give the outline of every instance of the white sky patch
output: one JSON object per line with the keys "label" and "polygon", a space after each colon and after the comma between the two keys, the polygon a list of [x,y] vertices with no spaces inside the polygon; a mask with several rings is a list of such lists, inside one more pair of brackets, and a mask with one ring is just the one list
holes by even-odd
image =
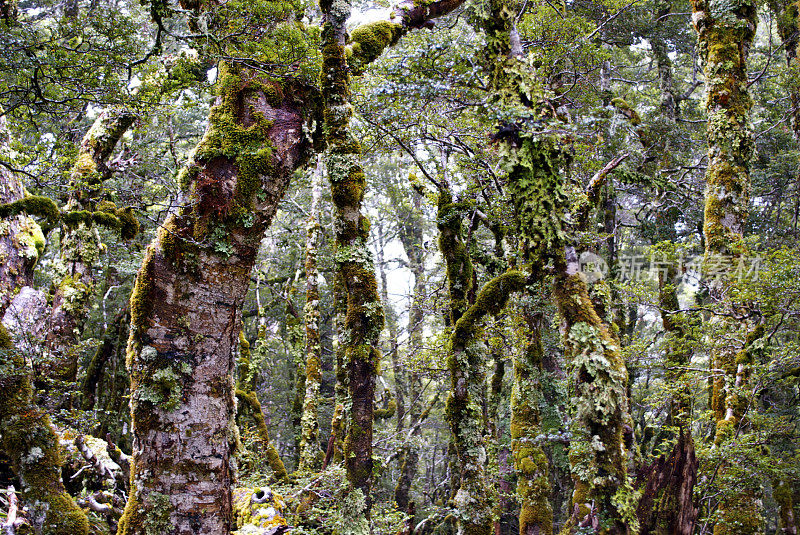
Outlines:
{"label": "white sky patch", "polygon": [[348,26],[352,28],[361,25],[381,20],[387,20],[392,10],[392,8],[371,8],[365,11],[353,12],[348,20]]}
{"label": "white sky patch", "polygon": [[216,81],[218,73],[218,71],[217,67],[214,67],[207,71],[207,78],[210,84],[214,84]]}
{"label": "white sky patch", "polygon": [[91,103],[87,105],[86,117],[93,120],[102,112],[103,108],[100,106],[96,106]]}

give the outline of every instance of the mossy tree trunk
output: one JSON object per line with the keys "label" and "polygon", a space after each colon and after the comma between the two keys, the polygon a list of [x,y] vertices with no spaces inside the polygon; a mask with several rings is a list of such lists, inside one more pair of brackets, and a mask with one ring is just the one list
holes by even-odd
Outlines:
{"label": "mossy tree trunk", "polygon": [[346,310],[340,340],[347,375],[350,403],[344,449],[344,459],[348,480],[353,490],[362,492],[363,506],[360,521],[370,522],[372,480],[373,476],[372,443],[375,381],[380,357],[378,341],[383,325],[383,317],[371,251],[367,247],[370,223],[360,211],[366,182],[361,163],[361,147],[349,128],[352,111],[350,100],[349,70],[345,55],[346,33],[345,24],[352,7],[346,0],[320,2],[324,18],[322,34],[323,67],[322,84],[324,99],[326,138],[328,144],[326,163],[334,206],[335,254],[339,279],[346,299]]}
{"label": "mossy tree trunk", "polygon": [[[59,443],[46,413],[34,404],[30,367],[25,356],[18,351],[4,325],[0,324],[0,433],[1,439],[0,446],[11,461],[15,473],[21,484],[22,497],[36,535],[80,535],[88,533],[89,526],[86,516],[66,491],[61,478],[62,461]],[[32,285],[33,269],[44,246],[44,238],[38,225],[29,215],[15,214],[0,221],[0,253],[5,260],[0,268],[0,319],[4,315],[14,297],[21,288]],[[0,167],[0,201],[4,206],[24,199],[24,188],[19,178],[4,167]],[[6,118],[3,114],[0,118],[0,152],[5,153],[9,142],[9,133],[6,126]]]}
{"label": "mossy tree trunk", "polygon": [[353,112],[350,100],[350,72],[359,73],[372,61],[410,29],[422,27],[428,20],[447,13],[460,5],[463,0],[442,0],[421,6],[407,1],[395,7],[389,19],[371,23],[355,29],[350,36],[352,43],[348,45],[345,25],[352,8],[350,0],[321,0],[320,5],[323,15],[321,42],[323,64],[321,82],[324,104],[324,124],[327,143],[326,164],[334,206],[334,222],[338,276],[346,303],[346,311],[340,337],[341,351],[347,371],[350,400],[344,458],[350,484],[364,493],[365,517],[369,521],[371,507],[373,402],[377,367],[379,359],[378,341],[384,320],[371,253],[367,247],[370,221],[360,212],[366,182],[361,163],[361,146],[351,133],[350,122]]}
{"label": "mossy tree trunk", "polygon": [[568,160],[561,137],[549,127],[547,133],[535,131],[543,116],[552,115],[545,105],[541,111],[535,103],[542,95],[531,89],[532,74],[519,58],[522,53],[513,26],[515,9],[501,0],[490,0],[490,16],[481,22],[487,38],[486,53],[495,102],[500,108],[498,115],[508,121],[531,125],[533,130],[520,129],[514,142],[503,141],[503,165],[508,174],[509,193],[514,201],[519,234],[525,251],[534,268],[552,260],[555,268],[554,296],[562,318],[562,331],[569,367],[574,413],[571,426],[570,461],[574,485],[570,517],[563,531],[570,533],[589,527],[604,533],[626,533],[628,519],[623,517],[623,510],[631,511],[632,489],[627,475],[626,420],[628,416],[627,371],[620,352],[619,342],[598,313],[590,297],[574,248],[570,246],[564,216],[567,210],[567,197],[561,172]]}
{"label": "mossy tree trunk", "polygon": [[320,401],[319,391],[322,378],[322,368],[319,326],[320,316],[320,298],[318,285],[319,271],[317,265],[317,253],[321,231],[319,221],[319,206],[322,184],[322,163],[320,158],[312,178],[310,214],[306,229],[305,267],[306,279],[305,327],[306,339],[306,370],[305,391],[301,434],[299,470],[318,470],[322,463],[322,452],[319,445],[318,405]]}
{"label": "mossy tree trunk", "polygon": [[[750,197],[750,160],[753,148],[753,138],[749,115],[752,101],[748,92],[747,61],[757,24],[757,11],[755,2],[744,0],[718,5],[704,0],[692,0],[693,22],[697,34],[705,78],[707,123],[708,163],[706,174],[704,234],[706,261],[727,264],[733,272],[736,260],[748,253],[743,237]],[[718,446],[733,436],[742,422],[744,405],[734,390],[745,386],[747,359],[737,360],[737,351],[733,344],[721,343],[711,348],[711,363],[714,368],[726,371],[726,376],[714,380],[711,404],[717,421],[715,442]],[[755,482],[741,481],[723,493],[718,509],[718,521],[714,528],[715,535],[759,533],[761,525]],[[721,280],[711,283],[710,298],[718,305],[729,311],[735,307],[728,296],[728,282]],[[716,327],[733,331],[749,328],[734,321],[722,320]],[[720,479],[725,480],[726,466],[723,462]]]}
{"label": "mossy tree trunk", "polygon": [[232,452],[237,440],[234,422],[233,357],[238,339],[241,309],[262,235],[274,215],[294,171],[308,159],[312,149],[304,132],[315,110],[306,97],[309,88],[293,78],[273,80],[239,66],[223,63],[220,67],[216,103],[211,112],[208,129],[195,151],[191,162],[182,172],[185,206],[168,218],[146,251],[131,298],[131,332],[128,349],[134,443],[131,467],[131,494],[119,526],[118,534],[228,534],[231,529]]}
{"label": "mossy tree trunk", "polygon": [[62,455],[57,437],[46,414],[34,404],[29,368],[25,358],[16,349],[5,327],[0,323],[0,386],[4,394],[0,398],[0,434],[2,438],[2,448],[11,460],[14,471],[21,483],[22,498],[28,509],[28,517],[37,535],[84,535],[89,533],[89,524],[86,516],[66,491],[61,478]]}
{"label": "mossy tree trunk", "polygon": [[571,516],[568,524],[573,531],[582,526],[602,526],[602,533],[626,533],[628,519],[623,519],[620,505],[633,498],[628,487],[625,419],[628,412],[627,385],[627,372],[616,339],[610,333],[592,304],[584,278],[579,271],[577,257],[571,247],[567,247],[564,256],[556,259],[557,274],[554,283],[554,294],[562,319],[562,331],[569,361],[570,387],[576,397],[573,403],[575,411],[570,428],[572,433],[569,455],[574,484]]}
{"label": "mossy tree trunk", "polygon": [[453,500],[458,511],[457,520],[458,533],[469,535],[487,535],[493,532],[495,523],[494,495],[487,482],[486,468],[488,460],[483,438],[484,422],[481,401],[486,374],[482,373],[485,351],[480,341],[480,321],[488,314],[498,314],[504,307],[510,294],[525,289],[526,276],[520,271],[509,271],[487,282],[476,297],[474,302],[455,323],[450,342],[448,364],[451,374],[451,392],[447,402],[447,417],[459,461],[460,475],[460,484]]}
{"label": "mossy tree trunk", "polygon": [[541,417],[539,408],[543,402],[542,375],[544,371],[542,365],[543,354],[542,339],[542,329],[544,318],[541,313],[531,313],[526,311],[525,315],[530,333],[530,342],[524,352],[515,356],[513,361],[514,371],[513,389],[511,396],[511,421],[510,426],[514,467],[518,476],[516,493],[520,505],[519,520],[519,535],[551,535],[553,531],[553,510],[549,500],[551,488],[549,477],[549,461],[540,445],[536,443],[537,436],[541,435]]}

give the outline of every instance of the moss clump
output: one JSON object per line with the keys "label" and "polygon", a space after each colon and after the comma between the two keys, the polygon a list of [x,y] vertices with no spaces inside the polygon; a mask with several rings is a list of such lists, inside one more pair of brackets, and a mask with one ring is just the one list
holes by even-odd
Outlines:
{"label": "moss clump", "polygon": [[376,420],[387,419],[392,418],[396,412],[397,408],[397,403],[395,399],[390,399],[385,408],[375,409],[373,415]]}
{"label": "moss clump", "polygon": [[262,533],[257,528],[274,528],[287,525],[284,515],[286,506],[282,497],[274,493],[267,487],[260,488],[238,488],[233,491],[233,507],[234,519],[236,526],[240,531],[234,531],[233,534]]}
{"label": "moss clump", "polygon": [[19,247],[19,252],[20,256],[31,258],[37,260],[43,253],[46,246],[46,240],[41,228],[32,218],[28,217],[23,219],[16,237]]}
{"label": "moss clump", "polygon": [[125,208],[116,210],[114,213],[120,222],[120,237],[125,241],[133,239],[140,232],[140,224],[132,208],[130,206]]}
{"label": "moss clump", "polygon": [[351,43],[347,52],[349,65],[355,73],[363,72],[365,67],[380,56],[385,48],[395,44],[404,32],[403,25],[387,21],[377,21],[356,28],[351,34]]}
{"label": "moss clump", "polygon": [[623,115],[627,118],[632,126],[639,126],[642,121],[640,115],[623,99],[618,97],[612,99],[610,103]]}
{"label": "moss clump", "polygon": [[[212,109],[209,119],[210,126],[193,155],[193,166],[206,164],[216,158],[226,158],[237,166],[238,172],[234,196],[237,206],[249,212],[253,210],[254,197],[261,187],[261,177],[270,174],[273,168],[273,158],[272,149],[269,139],[269,130],[273,124],[260,111],[241,109],[248,100],[249,95],[260,91],[259,86],[244,79],[239,68],[223,62],[220,66],[218,96],[220,102]],[[224,199],[206,199],[208,195],[214,193],[225,196],[223,192],[214,192],[210,191],[195,191],[201,198],[201,209],[209,202],[221,202],[220,206],[214,205],[215,210],[225,215],[233,209]],[[250,125],[241,124],[244,116],[249,117]],[[197,174],[197,171],[188,170],[188,174]],[[196,186],[202,189],[204,185],[200,184]]]}
{"label": "moss clump", "polygon": [[57,222],[60,218],[60,210],[58,206],[52,199],[42,196],[28,196],[23,199],[0,205],[0,218],[7,218],[15,216],[22,213],[29,215],[35,215],[46,219],[51,222]]}

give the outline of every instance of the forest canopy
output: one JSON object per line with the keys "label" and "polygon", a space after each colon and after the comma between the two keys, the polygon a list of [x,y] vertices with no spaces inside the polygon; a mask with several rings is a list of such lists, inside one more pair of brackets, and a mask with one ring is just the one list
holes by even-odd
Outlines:
{"label": "forest canopy", "polygon": [[3,535],[255,535],[358,535],[797,534],[800,521],[800,249],[800,135],[799,4],[765,0],[352,0],[0,0],[0,523]]}

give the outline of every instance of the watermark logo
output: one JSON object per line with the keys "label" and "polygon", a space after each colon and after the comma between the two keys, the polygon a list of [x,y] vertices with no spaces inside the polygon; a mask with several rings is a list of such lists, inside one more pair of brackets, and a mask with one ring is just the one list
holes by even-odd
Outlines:
{"label": "watermark logo", "polygon": [[[668,256],[664,254],[628,254],[620,256],[614,266],[614,278],[624,281],[635,281],[682,280],[687,283],[699,283],[701,279],[716,282],[723,280],[758,280],[762,261],[761,256],[703,255],[686,256],[682,254]],[[592,283],[607,277],[610,271],[609,267],[603,258],[594,253],[584,252],[579,256],[580,268],[588,282]]]}

